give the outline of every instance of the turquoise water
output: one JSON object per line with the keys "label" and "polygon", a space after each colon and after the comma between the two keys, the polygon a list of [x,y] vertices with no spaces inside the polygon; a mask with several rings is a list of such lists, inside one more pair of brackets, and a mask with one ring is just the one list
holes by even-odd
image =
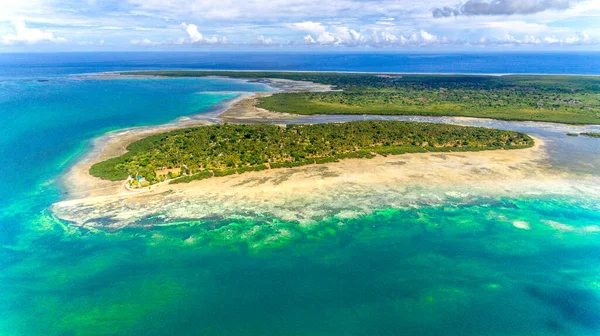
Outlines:
{"label": "turquoise water", "polygon": [[[237,92],[266,90],[264,86],[237,81],[221,79],[120,79],[116,80],[84,79],[77,77],[60,77],[50,80],[21,80],[3,81],[0,86],[0,211],[0,226],[4,232],[19,230],[24,216],[36,214],[60,197],[60,192],[55,178],[70,165],[87,147],[90,140],[108,131],[129,127],[166,123],[179,117],[209,112],[228,100],[238,96]],[[0,234],[0,242],[11,240],[15,234]]]}
{"label": "turquoise water", "polygon": [[[309,228],[271,218],[250,218],[187,222],[174,226],[95,233],[75,231],[68,233],[58,227],[41,235],[32,233],[16,250],[2,250],[5,263],[0,280],[0,311],[0,334],[11,335],[383,335],[409,334],[432,335],[596,335],[600,329],[600,245],[597,232],[591,232],[600,222],[600,204],[589,200],[554,197],[541,199],[482,199],[466,204],[410,209],[384,209],[357,219],[326,219]],[[527,222],[528,230],[514,227],[516,221]]]}
{"label": "turquoise water", "polygon": [[[118,80],[83,79],[59,76],[49,81],[13,80],[1,82],[0,92],[0,277],[0,335],[457,335],[600,335],[600,200],[588,195],[575,196],[554,195],[507,198],[487,196],[447,204],[396,209],[374,209],[373,213],[351,219],[339,219],[334,213],[309,226],[264,215],[245,215],[207,220],[188,220],[166,226],[100,231],[80,230],[54,218],[47,207],[64,196],[56,178],[87,150],[90,140],[112,129],[169,122],[181,116],[209,112],[241,91],[265,90],[262,86],[220,79]],[[539,131],[562,148],[562,141],[576,141],[559,132]],[[598,148],[594,142],[580,156],[588,155]]]}

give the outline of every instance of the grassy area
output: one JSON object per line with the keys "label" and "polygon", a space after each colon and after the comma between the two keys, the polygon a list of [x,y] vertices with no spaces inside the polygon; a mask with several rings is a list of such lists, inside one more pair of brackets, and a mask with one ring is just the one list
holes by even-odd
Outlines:
{"label": "grassy area", "polygon": [[[537,121],[557,122],[573,124],[593,124],[600,123],[600,103],[597,97],[587,97],[583,95],[570,95],[569,99],[556,98],[541,96],[535,97],[531,94],[520,96],[511,91],[497,92],[484,91],[470,92],[463,90],[437,94],[432,91],[398,90],[398,92],[383,92],[285,93],[276,94],[270,97],[261,98],[258,106],[267,110],[307,115],[319,114],[400,115],[447,116],[457,116],[487,118],[506,120]],[[575,100],[586,106],[571,106],[566,101]]]}
{"label": "grassy area", "polygon": [[175,183],[261,170],[325,163],[350,158],[371,158],[377,155],[383,155],[433,151],[439,152],[526,148],[533,145],[533,139],[522,133],[481,128],[439,124],[403,122],[399,121],[357,121],[345,123],[278,126],[274,125],[216,125],[178,130],[148,137],[128,145],[128,154],[95,164],[90,169],[91,175],[110,180],[124,180],[131,176],[131,187],[148,185],[166,180]]}
{"label": "grassy area", "polygon": [[495,76],[469,75],[418,75],[330,73],[243,72],[235,71],[152,71],[150,72],[131,72],[126,74],[189,77],[212,76],[226,76],[234,78],[277,78],[308,81],[331,85],[344,92],[298,93],[282,93],[260,99],[259,106],[272,111],[309,115],[314,114],[358,114],[391,115],[457,116],[490,118],[508,120],[524,120],[556,122],[574,124],[600,124],[600,78],[581,76]]}

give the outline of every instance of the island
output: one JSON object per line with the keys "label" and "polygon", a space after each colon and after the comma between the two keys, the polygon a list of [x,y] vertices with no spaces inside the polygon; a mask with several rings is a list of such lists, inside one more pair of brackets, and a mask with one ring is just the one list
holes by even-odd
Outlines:
{"label": "island", "polygon": [[[90,230],[153,226],[158,222],[179,223],[190,218],[225,218],[229,216],[273,216],[308,227],[334,213],[344,217],[388,207],[403,208],[461,200],[466,202],[484,195],[498,199],[520,195],[580,192],[581,188],[595,189],[597,178],[576,176],[569,170],[581,168],[570,160],[557,162],[550,154],[565,135],[597,132],[597,126],[584,124],[598,117],[595,104],[598,80],[592,78],[571,76],[474,76],[253,72],[195,71],[146,71],[99,75],[108,79],[153,77],[229,77],[270,86],[270,91],[240,92],[236,98],[223,103],[212,111],[178,119],[169,123],[114,131],[94,140],[88,153],[63,176],[67,199],[53,205],[52,210],[56,217]],[[319,114],[303,113],[285,104],[278,108],[265,105],[286,97],[326,97],[345,94],[361,97],[360,105],[381,104],[371,94],[405,90],[395,84],[413,78],[413,88],[423,93],[422,116],[406,116],[402,110],[389,114],[368,113],[341,115],[335,109]],[[478,97],[478,105],[507,103],[511,108],[496,108],[512,121],[496,121],[479,108],[443,112],[428,116],[425,109],[436,101],[427,94],[440,99],[462,90]],[[551,119],[550,110],[573,125],[516,121],[532,117],[519,109],[517,102],[524,106],[534,98],[541,102],[532,104],[540,119]],[[500,101],[493,96],[504,90],[514,92],[514,101]],[[297,106],[307,112],[313,102],[300,99]],[[557,107],[549,107],[548,99],[558,94]],[[390,110],[401,106],[392,100]],[[443,88],[434,89],[434,82]]]}
{"label": "island", "polygon": [[258,107],[271,111],[304,115],[325,114],[332,115],[411,115],[434,116],[455,116],[523,121],[541,121],[572,124],[600,124],[600,78],[592,76],[512,75],[495,76],[487,75],[436,75],[356,73],[206,71],[143,71],[139,72],[124,72],[122,75],[177,77],[197,77],[216,76],[259,80],[266,79],[282,79],[313,82],[332,86],[333,90],[326,92],[283,92],[259,98]]}
{"label": "island", "polygon": [[143,187],[168,180],[172,183],[177,183],[260,170],[328,163],[349,158],[372,158],[378,155],[392,155],[421,152],[456,152],[501,149],[519,149],[532,147],[534,143],[532,138],[522,133],[474,127],[440,124],[393,121],[353,121],[355,122],[280,126],[268,124],[240,125],[222,124],[182,129],[150,136],[132,143],[127,147],[128,153],[91,165],[90,175],[109,180],[129,180],[129,187]]}

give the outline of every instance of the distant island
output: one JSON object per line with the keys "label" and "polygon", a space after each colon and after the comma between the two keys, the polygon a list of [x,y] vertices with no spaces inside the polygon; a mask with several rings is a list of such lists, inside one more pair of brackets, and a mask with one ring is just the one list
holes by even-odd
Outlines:
{"label": "distant island", "polygon": [[592,138],[600,138],[600,132],[585,132],[580,134],[583,136],[584,136]]}
{"label": "distant island", "polygon": [[420,75],[341,73],[206,71],[143,71],[139,72],[124,72],[123,75],[133,75],[179,77],[195,77],[218,76],[251,79],[286,79],[331,85],[337,91],[325,92],[284,92],[260,98],[257,107],[271,111],[306,115],[321,114],[350,115],[412,115],[435,116],[457,116],[524,121],[541,121],[574,124],[600,124],[600,78],[588,76],[509,75],[503,76],[473,75]]}
{"label": "distant island", "polygon": [[600,132],[585,132],[581,133],[566,133],[567,136],[574,137],[582,136],[592,138],[600,138]]}
{"label": "distant island", "polygon": [[128,180],[131,188],[143,187],[168,180],[172,183],[177,183],[260,170],[327,163],[349,158],[372,158],[378,155],[384,155],[423,152],[457,152],[499,149],[518,149],[532,147],[534,143],[532,138],[522,133],[474,127],[439,124],[392,121],[353,121],[355,122],[282,126],[267,124],[236,125],[222,124],[176,130],[147,137],[132,143],[127,147],[128,153],[95,164],[90,167],[90,175],[113,181]]}

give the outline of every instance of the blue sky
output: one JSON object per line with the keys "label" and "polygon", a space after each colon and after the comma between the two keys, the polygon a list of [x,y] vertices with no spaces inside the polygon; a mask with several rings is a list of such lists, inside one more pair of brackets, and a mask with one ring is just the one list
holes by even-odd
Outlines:
{"label": "blue sky", "polygon": [[0,51],[127,50],[283,49],[306,50],[475,50],[600,50],[600,0],[423,0],[417,1],[393,0],[105,0],[0,0]]}

